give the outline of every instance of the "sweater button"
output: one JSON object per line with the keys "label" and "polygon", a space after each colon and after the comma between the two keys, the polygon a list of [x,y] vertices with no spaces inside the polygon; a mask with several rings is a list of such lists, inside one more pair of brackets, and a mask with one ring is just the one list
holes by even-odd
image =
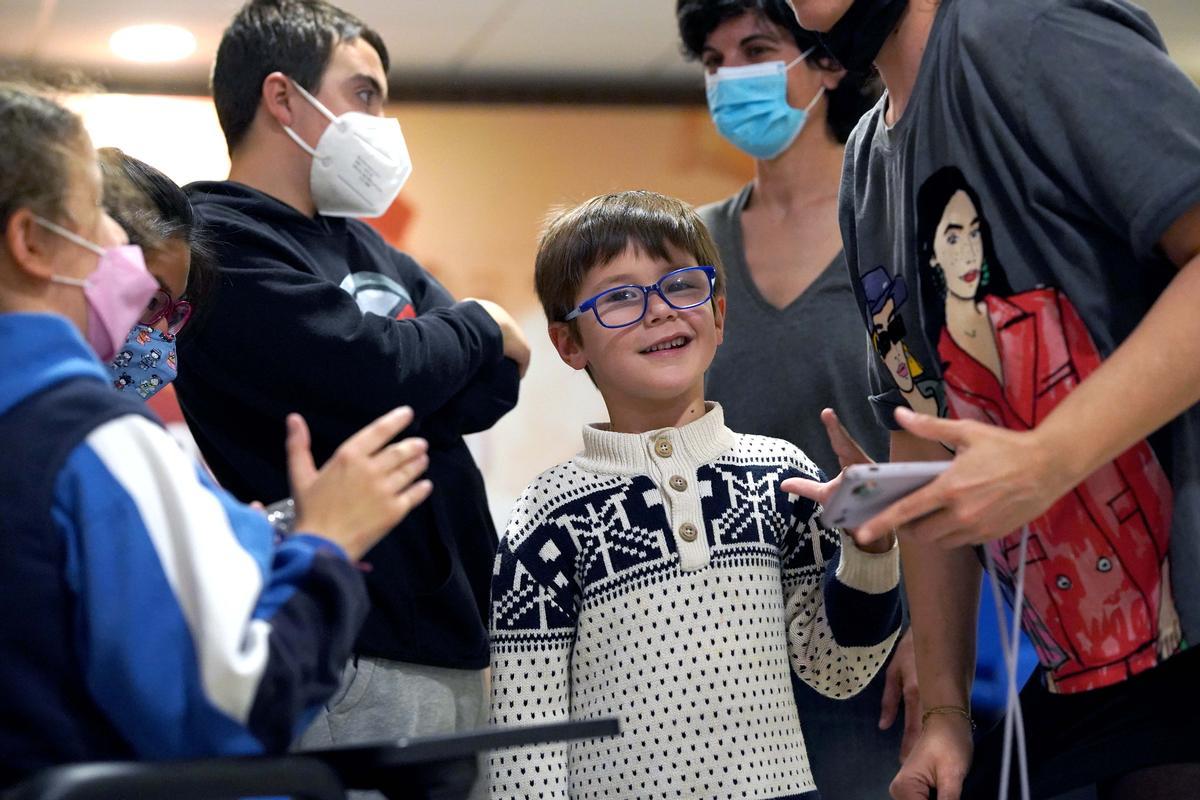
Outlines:
{"label": "sweater button", "polygon": [[669,480],[669,484],[674,491],[682,492],[686,490],[688,484],[686,479],[681,476],[677,475],[671,477]]}
{"label": "sweater button", "polygon": [[669,438],[664,436],[657,438],[653,446],[657,455],[663,458],[669,458],[673,453],[673,446]]}
{"label": "sweater button", "polygon": [[682,540],[689,543],[694,542],[698,536],[698,530],[696,526],[691,523],[685,523],[679,527],[679,535]]}

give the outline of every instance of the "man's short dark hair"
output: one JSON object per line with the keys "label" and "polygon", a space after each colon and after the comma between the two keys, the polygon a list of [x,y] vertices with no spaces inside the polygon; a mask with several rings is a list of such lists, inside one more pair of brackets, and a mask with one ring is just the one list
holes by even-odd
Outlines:
{"label": "man's short dark hair", "polygon": [[252,0],[242,7],[224,33],[218,49],[212,75],[212,92],[217,113],[231,153],[244,138],[258,109],[263,81],[271,72],[281,72],[315,95],[337,44],[362,38],[378,52],[385,73],[389,67],[389,57],[381,36],[356,17],[322,0]]}
{"label": "man's short dark hair", "polygon": [[[821,46],[816,34],[800,27],[793,12],[785,0],[677,0],[677,23],[684,55],[690,60],[700,61],[707,38],[724,22],[751,13],[786,30],[802,52],[817,48],[805,59],[808,63],[824,68],[837,68],[837,63]],[[875,75],[848,73],[836,89],[827,92],[828,102],[827,125],[832,136],[840,143],[845,143],[857,122],[877,101],[881,90]]]}

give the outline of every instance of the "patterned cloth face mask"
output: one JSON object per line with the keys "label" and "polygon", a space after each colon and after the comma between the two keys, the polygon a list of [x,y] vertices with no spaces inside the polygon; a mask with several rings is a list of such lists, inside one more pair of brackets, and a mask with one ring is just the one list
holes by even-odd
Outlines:
{"label": "patterned cloth face mask", "polygon": [[124,344],[108,366],[112,376],[114,387],[119,391],[136,391],[144,400],[148,399],[174,380],[177,374],[177,358],[174,338],[148,326],[138,325],[129,333]]}

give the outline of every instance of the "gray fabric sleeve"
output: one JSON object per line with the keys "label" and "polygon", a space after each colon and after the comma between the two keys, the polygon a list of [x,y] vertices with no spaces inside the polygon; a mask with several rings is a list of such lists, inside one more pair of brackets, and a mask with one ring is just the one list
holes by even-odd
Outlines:
{"label": "gray fabric sleeve", "polygon": [[1021,83],[1024,135],[1062,186],[1117,235],[1130,242],[1138,257],[1149,257],[1166,229],[1189,209],[1200,203],[1200,89],[1168,58],[1153,22],[1123,6],[1080,1],[1053,5],[1029,26],[1029,44],[1021,50],[1023,67],[1015,76]]}

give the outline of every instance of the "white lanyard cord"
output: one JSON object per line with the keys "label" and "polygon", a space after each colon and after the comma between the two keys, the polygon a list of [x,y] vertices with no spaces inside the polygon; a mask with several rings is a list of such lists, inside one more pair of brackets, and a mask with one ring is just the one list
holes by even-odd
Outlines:
{"label": "white lanyard cord", "polygon": [[1029,800],[1030,796],[1025,731],[1017,681],[1022,609],[1024,604],[1024,584],[1028,535],[1028,526],[1023,526],[1019,547],[1013,602],[1013,612],[1011,628],[1005,624],[1004,606],[994,562],[987,546],[983,547],[986,567],[989,574],[1002,651],[1006,667],[1007,683],[1004,737],[998,799],[1007,800],[1012,760],[1012,749],[1014,737],[1017,745],[1018,763],[1022,800]]}

